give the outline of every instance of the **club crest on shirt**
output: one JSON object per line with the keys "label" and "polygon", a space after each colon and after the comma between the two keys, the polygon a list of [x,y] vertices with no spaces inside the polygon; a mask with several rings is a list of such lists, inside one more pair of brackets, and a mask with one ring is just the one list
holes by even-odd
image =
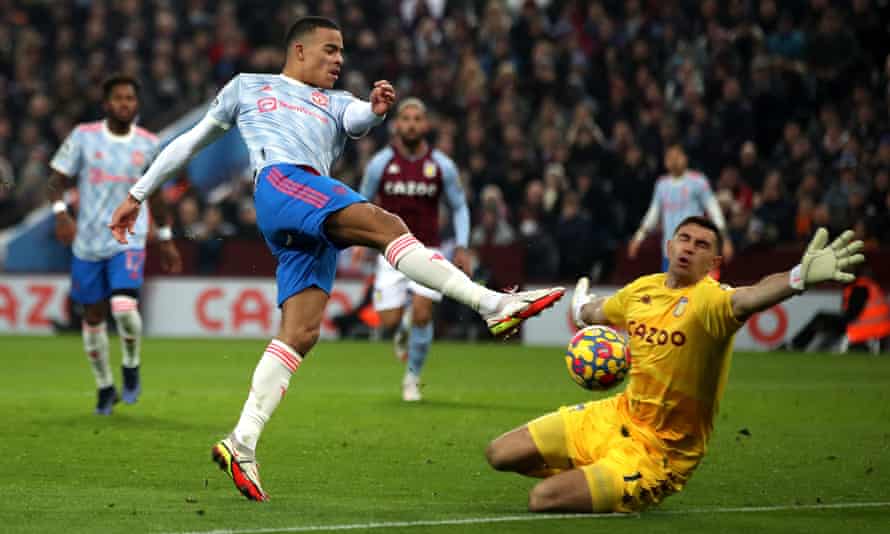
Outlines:
{"label": "club crest on shirt", "polygon": [[686,296],[680,298],[674,309],[673,314],[676,317],[680,317],[685,311],[688,301]]}
{"label": "club crest on shirt", "polygon": [[325,94],[319,91],[314,91],[311,95],[311,99],[314,104],[320,107],[327,107],[329,103],[329,97]]}
{"label": "club crest on shirt", "polygon": [[400,172],[400,168],[398,164],[396,163],[391,163],[387,168],[387,173],[390,174],[397,174]]}
{"label": "club crest on shirt", "polygon": [[143,152],[139,151],[133,151],[131,154],[131,162],[133,166],[140,167],[145,164],[145,156]]}
{"label": "club crest on shirt", "polygon": [[430,161],[426,161],[423,166],[422,170],[423,174],[426,178],[431,179],[435,177],[437,172],[437,167],[434,162]]}

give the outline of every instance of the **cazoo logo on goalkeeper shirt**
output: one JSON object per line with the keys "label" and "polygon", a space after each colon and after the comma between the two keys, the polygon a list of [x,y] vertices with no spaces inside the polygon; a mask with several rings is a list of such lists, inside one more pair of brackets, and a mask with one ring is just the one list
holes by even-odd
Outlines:
{"label": "cazoo logo on goalkeeper shirt", "polygon": [[686,341],[686,335],[681,331],[670,331],[656,327],[648,326],[644,323],[631,320],[628,322],[627,331],[629,336],[638,338],[649,344],[665,345],[669,343],[676,346],[683,346]]}

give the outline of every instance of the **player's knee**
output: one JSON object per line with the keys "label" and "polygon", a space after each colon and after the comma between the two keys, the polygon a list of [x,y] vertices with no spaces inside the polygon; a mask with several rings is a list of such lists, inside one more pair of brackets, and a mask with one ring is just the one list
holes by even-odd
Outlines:
{"label": "player's knee", "polygon": [[508,450],[504,445],[502,439],[496,439],[489,444],[485,453],[487,461],[491,467],[498,471],[510,471],[513,465],[513,460]]}
{"label": "player's knee", "polygon": [[306,325],[293,328],[280,332],[277,338],[291,347],[300,355],[305,357],[318,341],[320,334],[320,324],[318,325]]}
{"label": "player's knee", "polygon": [[422,309],[418,308],[413,310],[411,320],[412,326],[419,327],[424,327],[431,323],[432,317],[432,310]]}
{"label": "player's knee", "polygon": [[122,334],[133,336],[134,335],[140,335],[142,330],[142,323],[141,316],[138,309],[138,300],[130,296],[120,295],[115,295],[111,297],[111,306],[112,314]]}
{"label": "player's knee", "polygon": [[389,243],[400,236],[410,232],[407,226],[400,216],[384,209],[375,206],[373,213],[373,221],[382,241],[381,245],[385,247]]}
{"label": "player's knee", "polygon": [[531,512],[545,512],[555,510],[559,508],[560,500],[560,496],[556,491],[554,485],[550,484],[546,481],[536,484],[529,493],[528,504],[528,510]]}
{"label": "player's knee", "polygon": [[103,306],[99,305],[91,305],[84,308],[83,319],[87,324],[95,326],[105,320],[105,310]]}

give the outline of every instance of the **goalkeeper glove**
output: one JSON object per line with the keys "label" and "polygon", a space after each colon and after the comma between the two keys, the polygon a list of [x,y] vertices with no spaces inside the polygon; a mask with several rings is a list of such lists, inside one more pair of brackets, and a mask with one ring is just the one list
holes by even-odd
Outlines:
{"label": "goalkeeper glove", "polygon": [[790,286],[795,289],[801,291],[821,282],[828,281],[836,281],[844,283],[852,282],[856,277],[850,272],[854,266],[864,262],[865,258],[863,254],[856,254],[865,247],[861,240],[851,241],[854,235],[853,231],[847,230],[826,247],[829,235],[825,228],[819,228],[807,248],[800,263],[791,270],[790,279]]}
{"label": "goalkeeper glove", "polygon": [[588,293],[589,287],[589,280],[587,277],[583,277],[578,280],[572,297],[571,308],[572,320],[579,329],[588,326],[581,318],[581,311],[582,307],[592,301],[596,296]]}

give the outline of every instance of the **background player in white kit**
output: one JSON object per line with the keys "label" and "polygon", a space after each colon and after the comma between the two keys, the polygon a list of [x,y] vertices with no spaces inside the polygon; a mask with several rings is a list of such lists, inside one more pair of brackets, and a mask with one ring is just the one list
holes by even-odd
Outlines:
{"label": "background player in white kit", "polygon": [[664,163],[668,173],[657,180],[651,203],[641,223],[640,227],[633,237],[628,249],[628,257],[635,258],[645,237],[661,223],[662,237],[662,272],[667,270],[667,243],[674,234],[679,223],[688,217],[707,214],[719,229],[723,238],[722,256],[724,263],[730,261],[733,254],[733,247],[728,234],[724,216],[705,175],[688,169],[688,159],[681,145],[677,144],[669,147],[665,152]]}
{"label": "background player in white kit", "polygon": [[[84,306],[82,329],[83,342],[97,385],[97,414],[108,416],[119,397],[115,388],[109,361],[109,343],[105,319],[109,303],[120,336],[122,350],[123,400],[128,403],[137,402],[141,389],[139,370],[142,321],[138,308],[139,290],[142,284],[146,237],[149,227],[148,215],[144,209],[139,210],[134,227],[134,238],[127,244],[120,244],[107,232],[106,225],[114,207],[125,199],[132,184],[137,181],[158,147],[158,137],[132,123],[138,112],[138,82],[129,76],[111,76],[103,85],[103,106],[106,116],[104,121],[79,124],[68,136],[51,161],[52,174],[49,181],[49,195],[56,217],[56,235],[63,244],[73,244],[71,299]],[[162,267],[169,272],[179,272],[181,263],[172,235],[164,203],[159,194],[151,200],[152,213],[160,226],[158,234]],[[65,183],[76,178],[79,196],[79,210],[76,224],[62,199]]]}
{"label": "background player in white kit", "polygon": [[[378,205],[402,218],[415,235],[434,251],[439,244],[438,211],[443,194],[452,211],[456,245],[453,262],[469,275],[470,256],[467,250],[470,220],[469,211],[457,168],[453,161],[440,151],[430,147],[426,140],[429,128],[425,106],[418,98],[409,98],[399,104],[394,124],[392,144],[376,153],[366,167],[359,193],[371,201],[377,198]],[[398,326],[394,337],[396,356],[407,365],[401,388],[403,400],[411,402],[423,399],[419,387],[420,377],[433,337],[433,303],[441,301],[442,294],[410,280],[390,265],[383,256],[379,256],[374,284],[373,303],[386,330]]]}
{"label": "background player in white kit", "polygon": [[359,137],[381,122],[395,100],[395,91],[387,81],[376,81],[368,102],[357,99],[348,93],[331,89],[340,75],[343,59],[343,39],[337,24],[323,17],[304,17],[295,22],[286,36],[286,60],[281,74],[239,74],[224,87],[201,122],[167,146],[112,216],[109,227],[120,242],[126,242],[143,199],[200,150],[236,124],[248,148],[256,179],[254,195],[259,228],[277,260],[278,301],[282,316],[278,334],[268,345],[254,372],[249,395],[233,433],[212,447],[213,460],[231,477],[237,489],[250,500],[265,501],[268,497],[261,485],[255,451],[260,434],[289,387],[291,376],[317,341],[324,310],[335,274],[338,251],[354,244],[383,250],[390,264],[413,279],[479,311],[494,335],[513,333],[522,321],[541,312],[565,294],[563,288],[508,294],[495,292],[473,283],[463,272],[415,239],[400,218],[370,203],[343,183],[327,175],[349,137]]}

